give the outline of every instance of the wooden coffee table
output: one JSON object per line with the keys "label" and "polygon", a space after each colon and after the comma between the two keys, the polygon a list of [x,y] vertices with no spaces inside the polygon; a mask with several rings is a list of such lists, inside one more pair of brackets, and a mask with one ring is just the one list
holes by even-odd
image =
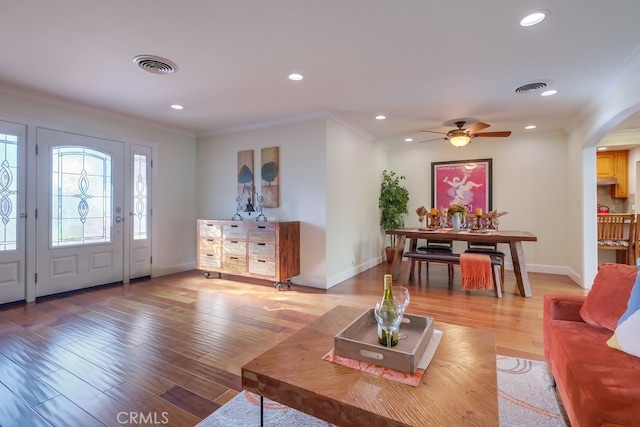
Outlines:
{"label": "wooden coffee table", "polygon": [[340,426],[401,426],[454,425],[498,426],[498,398],[495,345],[494,333],[435,321],[435,327],[444,332],[437,350],[418,387],[403,384],[323,360],[323,356],[333,348],[335,335],[366,310],[358,308],[338,306],[242,367],[242,384],[244,389]]}

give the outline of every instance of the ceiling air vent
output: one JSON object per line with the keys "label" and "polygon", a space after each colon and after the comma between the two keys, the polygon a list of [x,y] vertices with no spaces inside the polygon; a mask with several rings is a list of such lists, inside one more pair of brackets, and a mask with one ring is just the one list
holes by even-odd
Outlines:
{"label": "ceiling air vent", "polygon": [[538,90],[546,87],[548,83],[541,82],[537,82],[535,83],[531,83],[523,85],[515,89],[516,94],[517,93],[523,93],[534,90]]}
{"label": "ceiling air vent", "polygon": [[170,61],[164,58],[159,57],[150,55],[140,55],[133,58],[133,62],[140,68],[145,71],[156,74],[170,74],[174,73],[178,69],[177,65]]}

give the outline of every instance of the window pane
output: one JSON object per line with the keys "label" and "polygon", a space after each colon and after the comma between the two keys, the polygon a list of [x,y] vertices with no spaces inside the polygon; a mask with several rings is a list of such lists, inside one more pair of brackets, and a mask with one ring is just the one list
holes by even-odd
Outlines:
{"label": "window pane", "polygon": [[148,204],[147,185],[147,155],[134,154],[133,193],[133,207],[134,211],[133,224],[133,240],[139,240],[147,239],[147,208]]}
{"label": "window pane", "polygon": [[112,210],[111,189],[111,158],[108,154],[89,148],[77,146],[64,146],[52,148],[52,196],[51,200],[52,224],[52,246],[64,246],[111,242],[111,214]]}
{"label": "window pane", "polygon": [[0,250],[4,251],[9,250],[15,250],[17,247],[17,224],[18,214],[16,210],[18,198],[17,187],[18,183],[16,178],[18,175],[18,136],[12,135],[0,134]]}

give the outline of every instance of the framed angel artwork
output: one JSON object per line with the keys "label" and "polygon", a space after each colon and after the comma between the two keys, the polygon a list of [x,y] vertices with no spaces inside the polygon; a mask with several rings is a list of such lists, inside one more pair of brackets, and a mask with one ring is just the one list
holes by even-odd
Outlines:
{"label": "framed angel artwork", "polygon": [[452,205],[464,205],[467,212],[476,212],[480,209],[484,212],[492,211],[492,159],[476,159],[472,160],[437,162],[431,162],[431,174],[432,188],[431,201],[434,208],[447,208]]}

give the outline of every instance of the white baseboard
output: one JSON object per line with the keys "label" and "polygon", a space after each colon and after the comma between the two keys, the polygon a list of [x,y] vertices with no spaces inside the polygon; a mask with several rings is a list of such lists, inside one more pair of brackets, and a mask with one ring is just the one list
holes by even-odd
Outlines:
{"label": "white baseboard", "polygon": [[197,268],[195,260],[194,262],[189,262],[181,264],[177,264],[160,268],[152,268],[151,277],[157,277],[176,273],[193,270]]}

